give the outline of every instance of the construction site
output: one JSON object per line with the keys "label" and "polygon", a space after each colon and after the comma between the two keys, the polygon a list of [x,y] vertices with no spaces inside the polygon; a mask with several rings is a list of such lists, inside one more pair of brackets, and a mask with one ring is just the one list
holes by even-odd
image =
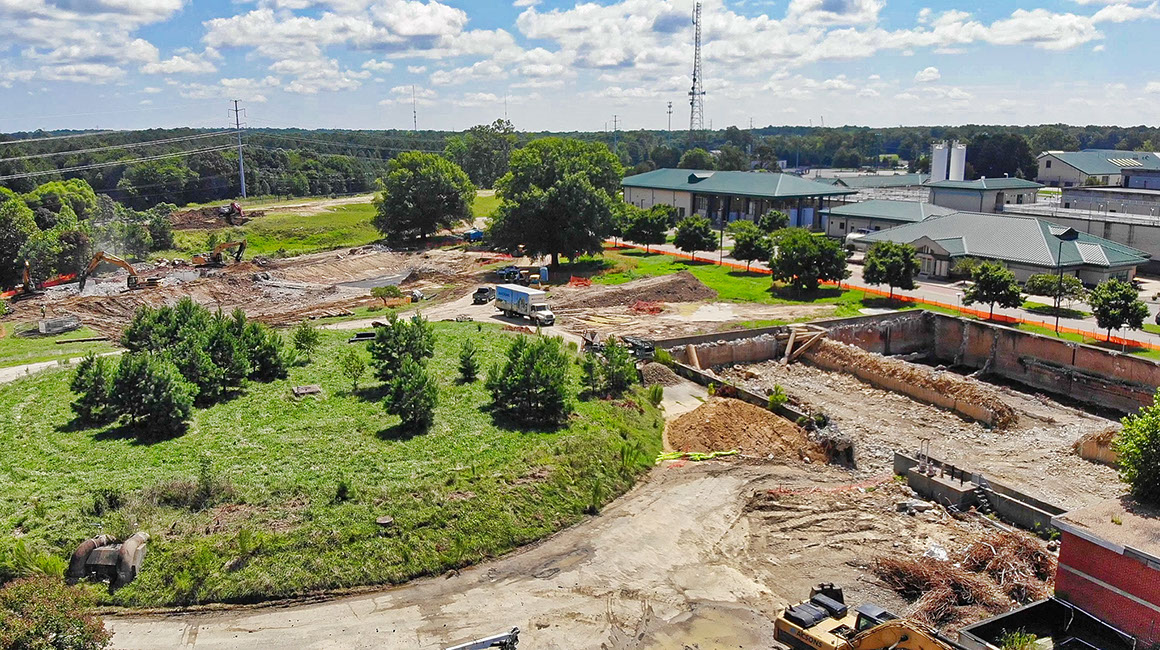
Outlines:
{"label": "construction site", "polygon": [[[701,647],[816,646],[800,623],[795,642],[778,631],[790,616],[830,602],[869,603],[926,630],[939,630],[926,647],[946,648],[963,628],[1052,596],[1059,550],[1053,519],[1122,495],[1110,446],[1121,416],[1151,402],[1160,374],[1155,362],[973,321],[916,310],[830,320],[831,305],[731,302],[687,272],[604,285],[583,277],[556,277],[542,284],[557,320],[548,332],[586,346],[614,337],[637,337],[672,359],[667,366],[640,355],[642,381],[664,388],[665,452],[646,480],[594,518],[521,552],[442,578],[421,580],[391,591],[272,610],[259,607],[230,613],[195,613],[176,619],[126,614],[108,620],[121,646],[228,645],[239,625],[262,640],[292,620],[317,634],[369,634],[370,624],[409,630],[393,647],[435,647],[477,636],[501,621],[517,623],[534,647],[575,647],[566,640],[596,635],[604,648]],[[239,310],[276,328],[323,318],[330,329],[366,329],[384,307],[419,310],[431,320],[496,320],[517,328],[528,324],[471,299],[473,290],[497,283],[501,267],[539,268],[535,263],[461,246],[403,253],[375,245],[296,257],[243,259],[244,241],[194,260],[162,260],[133,266],[114,258],[95,259],[81,279],[15,302],[4,322],[78,322],[115,342],[140,305],[172,304],[186,295],[215,310]],[[177,227],[221,226],[226,215],[210,210],[178,216]],[[409,297],[400,304],[372,296],[373,288],[398,285]],[[757,321],[799,323],[740,330],[739,324]]]}

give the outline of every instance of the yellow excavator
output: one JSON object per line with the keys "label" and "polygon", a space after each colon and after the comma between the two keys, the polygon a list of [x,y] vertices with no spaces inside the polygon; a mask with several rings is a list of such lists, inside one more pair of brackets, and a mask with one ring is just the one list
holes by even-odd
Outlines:
{"label": "yellow excavator", "polygon": [[29,299],[44,294],[43,289],[35,284],[32,280],[29,261],[25,260],[24,265],[22,279],[22,284],[19,290],[13,295],[12,300],[17,301]]}
{"label": "yellow excavator", "polygon": [[775,640],[795,650],[964,650],[964,648],[937,631],[915,621],[899,618],[878,605],[864,604],[852,610],[845,604],[842,589],[831,584],[822,584],[812,589],[810,599],[784,609],[775,621]]}
{"label": "yellow excavator", "polygon": [[128,290],[159,286],[161,280],[157,278],[146,278],[143,285],[135,268],[129,262],[101,250],[95,254],[86,268],[79,276],[79,288],[83,291],[89,275],[102,263],[107,263],[125,269],[129,274],[127,281]]}
{"label": "yellow excavator", "polygon": [[239,263],[242,259],[248,244],[246,238],[241,240],[222,243],[216,246],[210,254],[202,254],[193,256],[192,263],[196,266],[212,266],[219,267],[225,265],[225,253],[230,250],[236,248],[233,257],[234,263]]}

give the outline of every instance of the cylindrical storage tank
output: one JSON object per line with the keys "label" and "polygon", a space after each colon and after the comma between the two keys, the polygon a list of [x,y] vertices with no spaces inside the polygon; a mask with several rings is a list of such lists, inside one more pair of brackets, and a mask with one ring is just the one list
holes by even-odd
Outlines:
{"label": "cylindrical storage tank", "polygon": [[966,146],[955,141],[950,150],[949,180],[954,180],[959,181],[964,180],[965,176],[966,152]]}
{"label": "cylindrical storage tank", "polygon": [[946,142],[937,143],[932,146],[931,165],[931,182],[937,182],[947,180],[947,173],[949,158],[949,152]]}

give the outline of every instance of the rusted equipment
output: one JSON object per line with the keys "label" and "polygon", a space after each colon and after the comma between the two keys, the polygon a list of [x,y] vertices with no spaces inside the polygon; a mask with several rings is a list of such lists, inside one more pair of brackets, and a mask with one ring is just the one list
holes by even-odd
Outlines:
{"label": "rusted equipment", "polygon": [[101,535],[82,542],[73,554],[66,575],[67,581],[71,584],[90,576],[95,576],[99,580],[110,580],[110,590],[115,590],[131,582],[137,577],[143,562],[149,537],[146,532],[137,532],[122,543],[118,543],[115,537],[107,535]]}

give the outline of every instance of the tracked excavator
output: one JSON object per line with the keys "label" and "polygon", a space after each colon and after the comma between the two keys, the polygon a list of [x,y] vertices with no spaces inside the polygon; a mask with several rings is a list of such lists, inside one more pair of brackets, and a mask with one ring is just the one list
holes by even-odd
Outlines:
{"label": "tracked excavator", "polygon": [[900,618],[877,605],[867,604],[851,609],[845,604],[842,589],[831,584],[822,584],[813,589],[809,599],[785,609],[775,620],[775,640],[794,650],[965,650],[962,646],[929,627],[914,621]]}
{"label": "tracked excavator", "polygon": [[194,255],[191,262],[196,266],[211,266],[218,267],[225,266],[225,253],[230,250],[236,248],[233,257],[234,263],[240,263],[248,244],[246,239],[236,241],[226,242],[217,245],[211,253],[207,254]]}
{"label": "tracked excavator", "polygon": [[125,269],[129,274],[127,281],[127,287],[132,290],[147,287],[158,287],[161,281],[157,278],[147,278],[143,284],[136,270],[129,262],[101,250],[95,254],[86,268],[79,276],[79,288],[83,291],[89,276],[102,263],[107,263]]}
{"label": "tracked excavator", "polygon": [[22,279],[22,284],[19,290],[13,295],[12,300],[17,301],[29,299],[44,294],[43,289],[35,284],[31,277],[30,263],[26,260],[24,264]]}

